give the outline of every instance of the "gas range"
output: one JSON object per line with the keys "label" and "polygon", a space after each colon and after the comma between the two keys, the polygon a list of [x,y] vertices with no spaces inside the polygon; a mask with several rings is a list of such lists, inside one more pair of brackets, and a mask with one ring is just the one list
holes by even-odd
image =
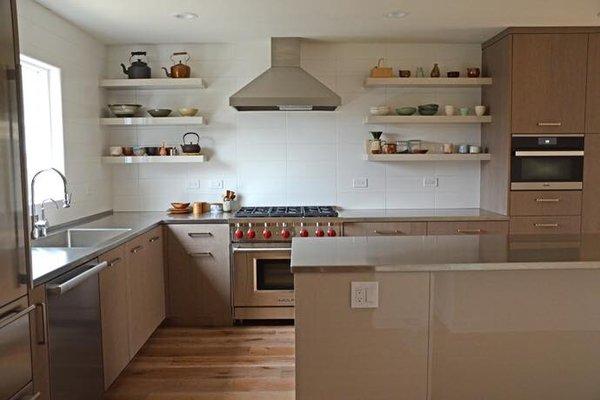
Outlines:
{"label": "gas range", "polygon": [[338,214],[334,206],[275,206],[273,207],[243,207],[235,213],[234,223],[231,224],[231,236],[233,242],[289,242],[294,237],[330,237],[339,235],[341,225],[337,218]]}

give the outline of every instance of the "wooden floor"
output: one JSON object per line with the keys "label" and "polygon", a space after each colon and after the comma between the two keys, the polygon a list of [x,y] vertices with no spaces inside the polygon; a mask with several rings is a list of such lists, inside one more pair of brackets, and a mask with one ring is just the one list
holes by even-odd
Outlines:
{"label": "wooden floor", "polygon": [[294,400],[294,328],[290,326],[268,326],[264,327],[238,327],[214,329],[160,327],[104,396],[108,400]]}

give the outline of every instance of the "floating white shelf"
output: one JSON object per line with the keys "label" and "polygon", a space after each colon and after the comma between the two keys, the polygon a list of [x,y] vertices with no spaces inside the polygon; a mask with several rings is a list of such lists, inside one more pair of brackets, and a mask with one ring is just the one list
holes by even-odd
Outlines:
{"label": "floating white shelf", "polygon": [[121,126],[144,125],[164,126],[169,125],[173,126],[180,125],[201,125],[205,124],[205,119],[201,116],[196,117],[139,117],[117,118],[100,118],[100,124],[106,126]]}
{"label": "floating white shelf", "polygon": [[202,78],[152,78],[148,79],[105,79],[100,82],[100,87],[102,88],[118,90],[119,89],[137,89],[142,90],[165,89],[175,89],[179,88],[200,89],[205,88],[204,82]]}
{"label": "floating white shelf", "polygon": [[370,115],[365,117],[364,122],[366,124],[459,124],[482,123],[491,123],[492,117],[488,115],[479,117],[477,116],[452,116],[440,115],[428,116],[416,115],[406,116],[396,115],[374,116]]}
{"label": "floating white shelf", "polygon": [[130,164],[153,163],[199,163],[206,162],[205,155],[184,155],[182,156],[106,156],[102,157],[102,162],[106,164]]}
{"label": "floating white shelf", "polygon": [[423,162],[446,161],[487,161],[491,159],[491,155],[486,153],[487,154],[447,154],[427,153],[425,154],[368,154],[365,156],[367,161],[386,162]]}
{"label": "floating white shelf", "polygon": [[474,87],[492,84],[492,78],[442,78],[403,78],[395,77],[393,78],[366,78],[364,86],[367,87],[387,86],[406,87]]}

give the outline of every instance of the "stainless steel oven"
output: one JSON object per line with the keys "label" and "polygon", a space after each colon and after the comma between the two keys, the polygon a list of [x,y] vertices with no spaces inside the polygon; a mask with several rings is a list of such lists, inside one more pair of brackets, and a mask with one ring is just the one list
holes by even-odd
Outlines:
{"label": "stainless steel oven", "polygon": [[239,320],[250,319],[294,319],[294,278],[290,268],[291,256],[291,248],[289,243],[273,243],[272,247],[263,243],[258,246],[250,244],[233,244],[233,292],[234,318]]}
{"label": "stainless steel oven", "polygon": [[511,190],[581,190],[583,186],[584,135],[513,135],[512,140],[511,175]]}

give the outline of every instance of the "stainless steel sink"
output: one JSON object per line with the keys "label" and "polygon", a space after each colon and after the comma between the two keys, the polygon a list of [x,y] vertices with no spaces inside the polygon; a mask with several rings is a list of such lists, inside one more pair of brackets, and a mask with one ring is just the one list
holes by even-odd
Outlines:
{"label": "stainless steel sink", "polygon": [[75,228],[46,236],[33,241],[31,243],[33,247],[50,247],[79,248],[94,247],[118,237],[126,234],[132,230],[128,228],[91,228],[87,229],[81,228]]}

